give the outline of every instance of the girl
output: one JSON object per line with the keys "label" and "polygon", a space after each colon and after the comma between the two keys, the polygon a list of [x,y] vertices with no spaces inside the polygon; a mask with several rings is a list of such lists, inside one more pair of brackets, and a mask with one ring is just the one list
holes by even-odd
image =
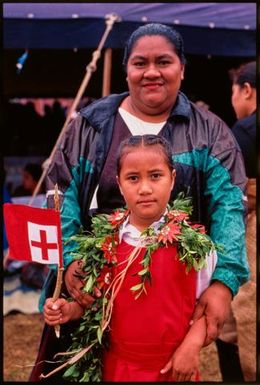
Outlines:
{"label": "girl", "polygon": [[[116,253],[116,263],[114,269],[114,277],[126,273],[113,303],[113,309],[109,332],[109,348],[104,354],[103,361],[102,380],[115,382],[126,381],[191,381],[198,380],[199,353],[204,343],[206,335],[205,317],[201,318],[190,326],[190,321],[195,307],[196,299],[207,286],[216,262],[216,253],[211,253],[207,258],[207,266],[198,273],[192,268],[188,273],[185,264],[178,258],[176,244],[167,243],[167,247],[157,248],[150,254],[151,259],[147,268],[140,271],[140,264],[144,264],[144,258],[151,242],[170,239],[167,225],[162,228],[167,216],[167,206],[175,179],[170,146],[162,137],[155,135],[131,136],[121,144],[118,160],[117,181],[128,208],[128,213],[119,229],[119,240]],[[45,322],[52,326],[80,318],[85,310],[76,302],[68,302],[64,299],[58,299],[54,304],[52,299],[47,299],[44,308]],[[129,266],[129,260],[137,248],[140,252]],[[179,228],[172,226],[172,238],[179,234]],[[150,276],[145,284],[140,284],[140,276]],[[152,237],[142,237],[145,232]],[[158,239],[156,234],[161,234]],[[210,242],[210,248],[214,245]]]}

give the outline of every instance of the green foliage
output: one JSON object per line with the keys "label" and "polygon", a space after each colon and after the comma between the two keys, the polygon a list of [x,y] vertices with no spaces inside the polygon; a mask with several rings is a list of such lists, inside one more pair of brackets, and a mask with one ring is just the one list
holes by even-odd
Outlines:
{"label": "green foliage", "polygon": [[182,192],[180,192],[172,203],[172,204],[169,205],[169,210],[176,210],[185,212],[190,215],[191,215],[193,210],[192,199],[191,197],[185,197],[185,194]]}

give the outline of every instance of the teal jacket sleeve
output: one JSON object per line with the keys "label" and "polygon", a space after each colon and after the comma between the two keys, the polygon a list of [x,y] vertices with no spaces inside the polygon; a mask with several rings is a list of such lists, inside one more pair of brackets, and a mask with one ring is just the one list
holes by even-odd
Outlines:
{"label": "teal jacket sleeve", "polygon": [[214,273],[212,277],[212,281],[219,280],[229,287],[233,295],[237,293],[240,286],[248,280],[249,276],[249,270],[246,252],[246,241],[245,237],[246,229],[245,223],[246,213],[246,186],[247,180],[242,155],[236,142],[230,130],[225,124],[220,121],[212,141],[213,144],[206,156],[206,160],[204,164],[204,171],[206,175],[206,184],[204,194],[208,204],[208,213],[210,224],[210,235],[213,241],[223,247],[223,251],[218,251],[218,262]]}

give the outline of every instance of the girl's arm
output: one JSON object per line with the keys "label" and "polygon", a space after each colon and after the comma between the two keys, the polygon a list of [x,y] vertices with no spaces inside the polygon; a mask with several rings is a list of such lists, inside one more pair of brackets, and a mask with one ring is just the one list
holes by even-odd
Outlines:
{"label": "girl's arm", "polygon": [[45,321],[48,325],[53,326],[60,324],[63,324],[69,321],[75,320],[81,318],[84,312],[84,308],[80,306],[80,305],[77,301],[69,302],[63,298],[59,298],[55,303],[51,298],[47,298],[45,302],[44,309],[44,317]]}
{"label": "girl's arm", "polygon": [[161,371],[161,373],[165,373],[172,369],[172,375],[174,381],[194,381],[199,367],[199,354],[202,347],[203,347],[206,336],[206,320],[204,315],[197,321],[193,323],[181,344],[174,353],[172,357]]}

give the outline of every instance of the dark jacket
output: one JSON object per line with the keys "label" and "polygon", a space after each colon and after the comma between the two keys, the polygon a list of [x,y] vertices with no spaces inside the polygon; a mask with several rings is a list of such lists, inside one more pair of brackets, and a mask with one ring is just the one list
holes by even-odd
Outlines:
{"label": "dark jacket", "polygon": [[[170,115],[161,133],[172,145],[172,152],[176,167],[176,178],[172,198],[180,191],[184,191],[193,197],[194,208],[193,219],[205,224],[212,239],[217,243],[223,245],[224,249],[223,253],[218,253],[218,263],[212,279],[221,281],[229,287],[234,294],[238,291],[239,286],[248,279],[248,270],[245,247],[244,202],[244,195],[246,180],[243,161],[239,150],[229,129],[222,120],[210,112],[201,109],[189,101],[185,95],[180,92]],[[49,190],[53,190],[55,183],[59,182],[59,189],[64,193],[61,211],[62,221],[62,232],[64,241],[68,239],[79,230],[80,226],[86,227],[89,222],[89,207],[100,176],[109,147],[113,131],[114,120],[120,103],[129,93],[117,95],[111,95],[94,102],[80,112],[79,116],[71,122],[57,151],[47,177],[47,186]],[[74,248],[73,242],[64,245],[64,263],[66,267],[72,260],[71,252]],[[53,199],[50,195],[48,206],[53,207]]]}

